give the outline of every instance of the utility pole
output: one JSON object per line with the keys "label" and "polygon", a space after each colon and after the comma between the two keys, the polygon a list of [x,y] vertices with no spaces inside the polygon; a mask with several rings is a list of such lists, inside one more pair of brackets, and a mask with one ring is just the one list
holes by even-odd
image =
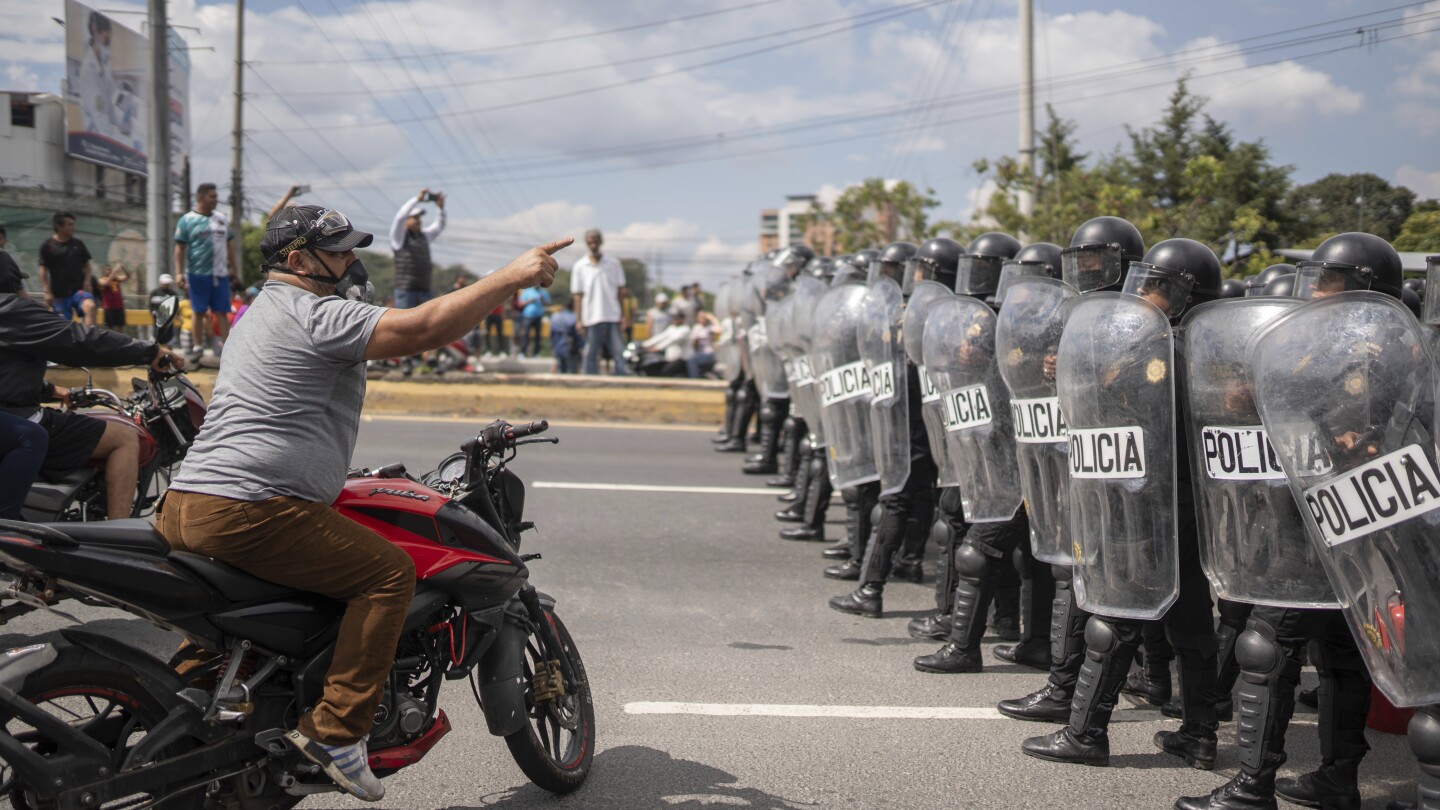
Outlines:
{"label": "utility pole", "polygon": [[243,221],[243,120],[244,30],[244,18],[245,0],[237,0],[234,97],[233,106],[231,194],[231,223],[238,233]]}
{"label": "utility pole", "polygon": [[[1020,74],[1020,88],[1021,92],[1020,109],[1019,162],[1022,171],[1033,175],[1035,150],[1034,141],[1035,130],[1034,117],[1033,0],[1020,0],[1019,8]],[[1034,208],[1035,184],[1033,179],[1018,191],[1017,200],[1020,213],[1027,218],[1033,215]]]}
{"label": "utility pole", "polygon": [[147,140],[148,197],[147,204],[147,279],[151,289],[158,285],[159,275],[168,271],[168,250],[170,243],[170,215],[172,186],[170,152],[169,57],[168,30],[166,0],[147,0],[150,55],[149,122]]}

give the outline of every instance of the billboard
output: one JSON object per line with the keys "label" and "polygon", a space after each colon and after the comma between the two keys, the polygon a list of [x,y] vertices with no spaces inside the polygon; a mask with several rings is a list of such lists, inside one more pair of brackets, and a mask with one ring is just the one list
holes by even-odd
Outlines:
{"label": "billboard", "polygon": [[[73,157],[139,175],[147,174],[149,39],[122,25],[113,18],[73,0],[66,0],[66,151]],[[189,60],[184,41],[170,32],[170,132],[173,167],[181,165],[188,146],[189,110],[188,98]]]}

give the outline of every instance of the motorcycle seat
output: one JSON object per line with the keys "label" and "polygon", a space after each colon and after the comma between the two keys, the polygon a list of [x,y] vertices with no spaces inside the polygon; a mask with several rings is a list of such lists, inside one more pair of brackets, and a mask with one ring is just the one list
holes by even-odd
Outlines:
{"label": "motorcycle seat", "polygon": [[25,500],[26,509],[52,515],[62,509],[78,489],[97,474],[97,470],[89,467],[84,467],[51,477],[42,477],[33,484]]}
{"label": "motorcycle seat", "polygon": [[170,553],[170,545],[155,532],[149,521],[141,519],[124,519],[111,521],[44,523],[38,525],[67,535],[82,545],[92,545],[159,557],[164,557]]}
{"label": "motorcycle seat", "polygon": [[232,602],[268,601],[304,592],[258,578],[213,558],[185,552],[172,552],[170,556],[171,561],[194,574]]}

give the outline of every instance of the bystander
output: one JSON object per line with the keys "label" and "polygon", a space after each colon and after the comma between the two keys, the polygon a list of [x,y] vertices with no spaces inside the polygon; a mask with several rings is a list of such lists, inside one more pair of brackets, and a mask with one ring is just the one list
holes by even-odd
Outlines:
{"label": "bystander", "polygon": [[113,331],[124,333],[126,325],[126,309],[124,299],[124,282],[129,280],[129,274],[120,262],[110,265],[105,265],[99,283],[101,304],[105,327]]}
{"label": "bystander", "polygon": [[520,351],[521,356],[537,357],[540,355],[546,306],[552,301],[548,290],[537,286],[520,291],[519,298],[521,309],[521,335],[519,339]]}
{"label": "bystander", "polygon": [[552,349],[556,360],[556,371],[562,374],[573,374],[578,373],[581,347],[581,341],[577,328],[577,320],[575,312],[575,300],[573,296],[561,309],[550,317],[550,333]]}
{"label": "bystander", "polygon": [[86,290],[93,274],[92,257],[84,242],[75,237],[76,221],[74,214],[67,212],[57,212],[52,217],[53,236],[41,245],[39,252],[39,275],[46,305],[51,306],[56,313],[67,320],[73,320],[78,313],[86,326],[94,326],[96,301]]}
{"label": "bystander", "polygon": [[181,217],[175,229],[174,266],[178,274],[182,273],[192,312],[192,345],[189,360],[198,366],[207,342],[214,338],[214,352],[217,359],[222,355],[224,342],[229,336],[229,315],[231,311],[231,284],[239,285],[235,235],[224,213],[218,210],[218,193],[214,183],[201,183],[196,190],[196,208]]}
{"label": "bystander", "polygon": [[602,253],[603,236],[598,229],[591,229],[584,235],[589,253],[574,263],[571,279],[571,292],[576,301],[579,333],[585,340],[583,371],[587,374],[598,374],[602,347],[606,348],[614,360],[615,374],[628,374],[623,354],[622,332],[627,325],[624,315],[624,307],[628,292],[622,267],[619,261]]}

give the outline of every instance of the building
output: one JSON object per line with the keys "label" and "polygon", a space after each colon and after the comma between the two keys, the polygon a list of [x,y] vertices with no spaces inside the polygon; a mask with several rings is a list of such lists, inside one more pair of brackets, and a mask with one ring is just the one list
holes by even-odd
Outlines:
{"label": "building", "polygon": [[77,216],[77,236],[84,241],[94,257],[96,272],[105,264],[121,261],[130,269],[132,278],[144,279],[146,260],[145,178],[72,158],[65,151],[65,112],[61,98],[49,93],[0,92],[0,221],[9,233],[7,249],[31,278],[26,282],[38,291],[38,248],[52,234],[51,217],[57,211],[70,211]]}
{"label": "building", "polygon": [[[816,194],[788,195],[785,206],[775,209],[761,209],[759,244],[761,252],[798,243],[807,244],[822,255],[835,255],[839,252],[835,225],[826,216],[816,216],[817,209],[824,211]],[[896,240],[899,224],[893,206],[887,203],[882,206],[867,210],[864,215],[866,221],[874,223],[881,237],[879,247]]]}

